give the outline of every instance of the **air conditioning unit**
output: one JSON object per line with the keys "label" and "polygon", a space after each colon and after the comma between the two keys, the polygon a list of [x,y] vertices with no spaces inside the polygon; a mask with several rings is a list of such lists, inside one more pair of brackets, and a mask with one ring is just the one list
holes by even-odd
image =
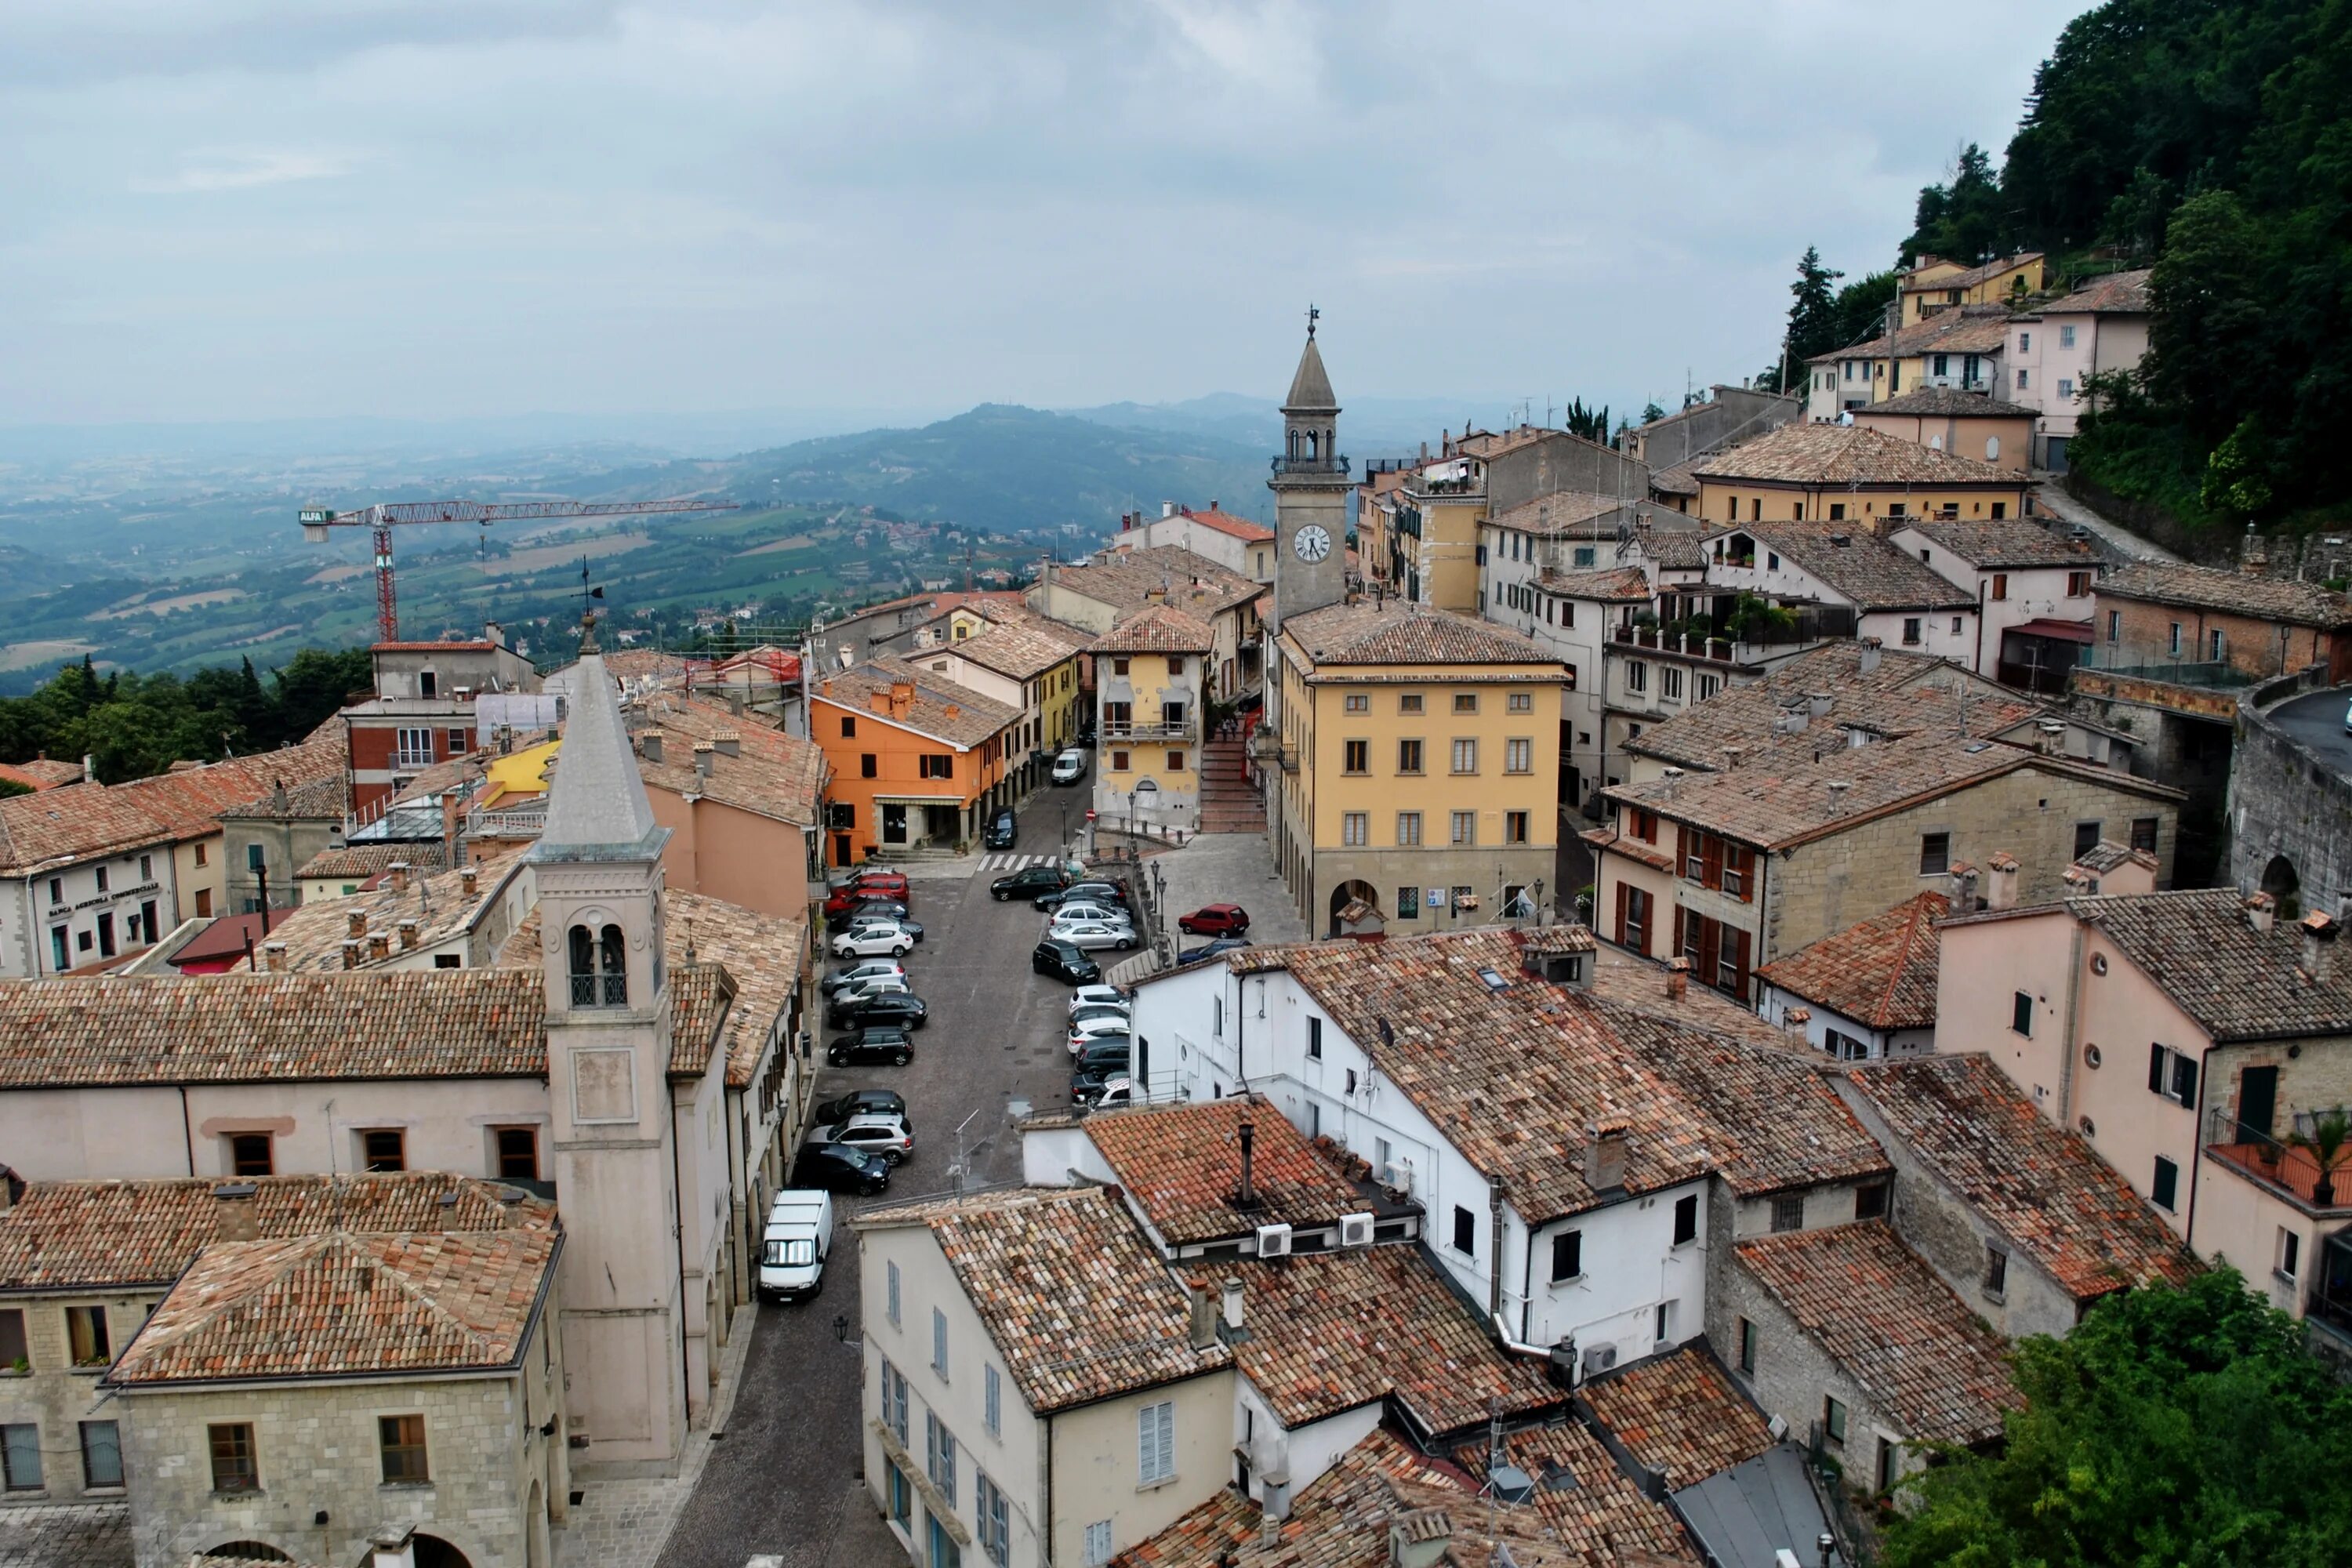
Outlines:
{"label": "air conditioning unit", "polygon": [[1256,1254],[1261,1259],[1289,1256],[1292,1249],[1292,1227],[1286,1223],[1259,1227],[1255,1233]]}
{"label": "air conditioning unit", "polygon": [[1586,1349],[1583,1357],[1583,1374],[1588,1377],[1595,1373],[1612,1370],[1617,1363],[1619,1352],[1616,1344],[1594,1345]]}
{"label": "air conditioning unit", "polygon": [[1372,1242],[1374,1234],[1374,1216],[1370,1213],[1345,1214],[1339,1217],[1339,1245],[1343,1247],[1369,1247]]}

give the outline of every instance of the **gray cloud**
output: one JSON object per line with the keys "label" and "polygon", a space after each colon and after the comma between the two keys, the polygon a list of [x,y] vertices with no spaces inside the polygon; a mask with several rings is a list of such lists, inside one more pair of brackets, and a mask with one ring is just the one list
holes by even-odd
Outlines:
{"label": "gray cloud", "polygon": [[1532,0],[1441,6],[1392,0],[1112,0],[1045,4],[673,3],[276,4],[273,0],[88,0],[0,22],[0,421],[826,405],[940,407],[992,397],[1049,405],[1280,389],[1308,297],[1326,308],[1328,354],[1342,394],[1640,398],[1756,369],[1773,353],[1793,261],[1808,242],[1855,272],[1889,258],[1916,193],[1968,139],[2000,145],[2063,14],[2028,0],[1987,0],[1969,27],[1925,47],[1864,0],[1689,0],[1642,8]]}

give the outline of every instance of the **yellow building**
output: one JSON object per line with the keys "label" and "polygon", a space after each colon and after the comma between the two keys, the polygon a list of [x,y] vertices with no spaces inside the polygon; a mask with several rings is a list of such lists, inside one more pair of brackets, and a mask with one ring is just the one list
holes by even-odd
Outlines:
{"label": "yellow building", "polygon": [[1469,616],[1396,603],[1336,605],[1286,617],[1272,646],[1279,700],[1268,706],[1278,729],[1260,734],[1254,748],[1271,786],[1268,820],[1278,865],[1296,906],[1311,925],[1327,931],[1424,931],[1539,907],[1555,879],[1559,816],[1559,727],[1567,671],[1531,639]]}
{"label": "yellow building", "polygon": [[1103,824],[1192,832],[1199,827],[1199,754],[1202,733],[1202,699],[1216,637],[1206,621],[1168,605],[1155,604],[1127,617],[1092,644],[1098,718],[1094,807]]}
{"label": "yellow building", "polygon": [[1972,268],[1948,258],[1924,255],[1904,274],[1899,287],[1902,308],[1901,326],[1909,326],[1944,312],[1969,305],[2000,304],[2041,291],[2045,287],[2046,267],[2043,252],[2021,252]]}

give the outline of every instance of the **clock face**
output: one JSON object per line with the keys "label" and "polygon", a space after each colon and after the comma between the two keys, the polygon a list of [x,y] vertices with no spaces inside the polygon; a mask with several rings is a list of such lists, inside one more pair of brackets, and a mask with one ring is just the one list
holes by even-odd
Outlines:
{"label": "clock face", "polygon": [[1298,531],[1294,537],[1294,552],[1302,562],[1315,563],[1323,561],[1330,552],[1331,539],[1328,531],[1319,525],[1308,524]]}

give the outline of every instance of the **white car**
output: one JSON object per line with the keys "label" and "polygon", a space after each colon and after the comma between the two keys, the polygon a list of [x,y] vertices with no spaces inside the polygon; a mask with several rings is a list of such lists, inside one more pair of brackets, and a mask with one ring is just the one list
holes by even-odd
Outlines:
{"label": "white car", "polygon": [[914,1138],[900,1116],[879,1113],[858,1114],[835,1126],[814,1130],[808,1135],[811,1142],[842,1143],[884,1159],[895,1167],[912,1155]]}
{"label": "white car", "polygon": [[1088,1019],[1074,1023],[1070,1029],[1067,1043],[1069,1053],[1074,1056],[1080,1054],[1087,1045],[1097,1040],[1112,1037],[1128,1037],[1131,1031],[1131,1021],[1122,1016]]}
{"label": "white car", "polygon": [[1056,785],[1066,785],[1076,783],[1085,774],[1087,764],[1087,754],[1083,750],[1070,749],[1063,752],[1056,757],[1051,771],[1051,782]]}
{"label": "white car", "polygon": [[1055,923],[1090,921],[1131,928],[1134,923],[1131,914],[1125,909],[1115,905],[1089,902],[1062,904],[1054,911],[1053,920]]}
{"label": "white car", "polygon": [[1056,921],[1048,928],[1047,940],[1068,943],[1087,952],[1107,949],[1127,952],[1139,945],[1136,932],[1131,927],[1112,925],[1100,921],[1079,921],[1066,922]]}
{"label": "white car", "polygon": [[1108,1005],[1131,1010],[1131,1002],[1129,996],[1117,986],[1097,984],[1078,986],[1073,991],[1070,1006],[1073,1016],[1084,1007],[1093,1005]]}
{"label": "white car", "polygon": [[837,957],[866,957],[878,955],[903,957],[913,946],[912,940],[895,926],[869,926],[851,929],[832,940],[831,951]]}

